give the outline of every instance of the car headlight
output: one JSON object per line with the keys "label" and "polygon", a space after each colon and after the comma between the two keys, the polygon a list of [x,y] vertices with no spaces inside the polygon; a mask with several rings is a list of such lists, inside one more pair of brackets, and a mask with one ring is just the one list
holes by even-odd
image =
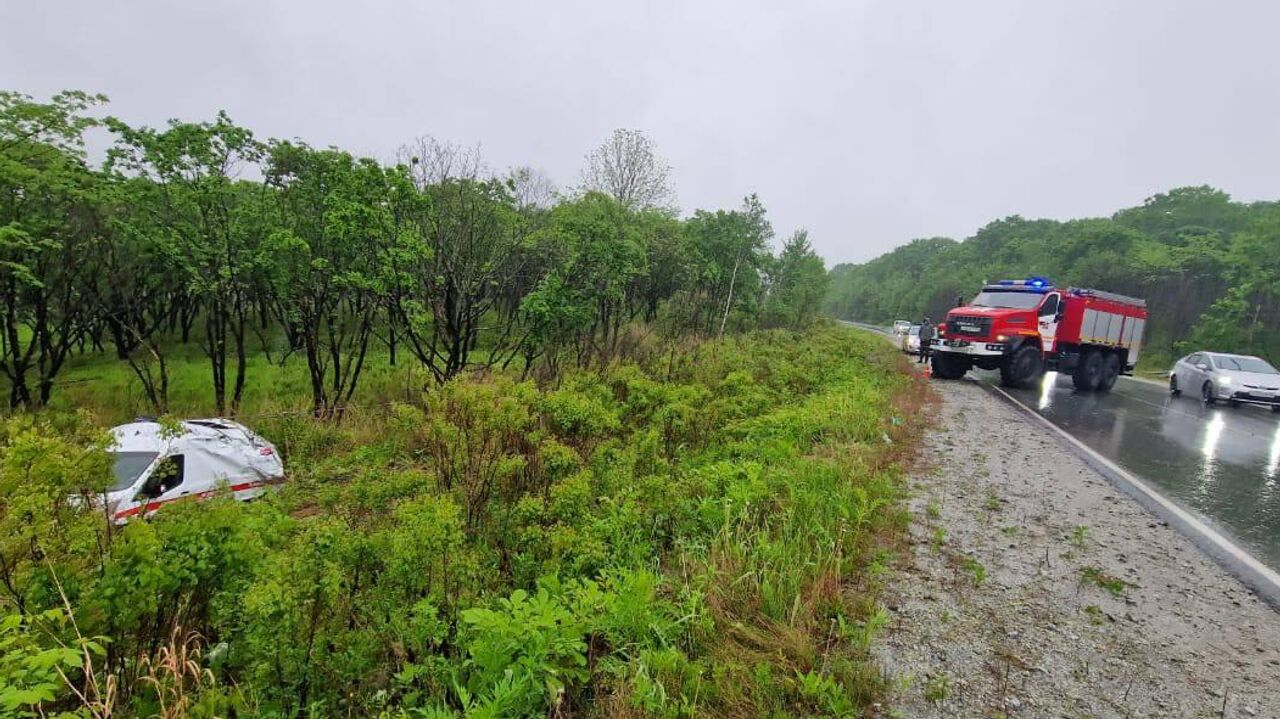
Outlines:
{"label": "car headlight", "polygon": [[1216,378],[1217,383],[1222,386],[1229,386],[1231,383],[1231,378],[1228,376],[1221,376]]}

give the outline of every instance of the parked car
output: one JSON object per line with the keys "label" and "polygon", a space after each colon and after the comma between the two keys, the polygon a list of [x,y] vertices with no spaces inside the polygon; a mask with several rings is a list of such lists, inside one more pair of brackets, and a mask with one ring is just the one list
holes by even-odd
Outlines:
{"label": "parked car", "polygon": [[211,496],[224,487],[238,500],[251,500],[284,480],[284,470],[280,456],[274,445],[241,424],[227,419],[198,419],[181,422],[176,432],[154,421],[142,420],[112,428],[115,480],[104,496],[107,513],[114,522],[121,523],[136,515],[149,515],[170,502]]}
{"label": "parked car", "polygon": [[1280,371],[1259,357],[1222,353],[1196,352],[1179,359],[1169,374],[1169,390],[1175,397],[1185,392],[1193,394],[1209,405],[1223,400],[1233,406],[1244,402],[1271,407],[1273,412],[1280,412]]}
{"label": "parked car", "polygon": [[903,352],[910,354],[919,354],[920,350],[920,337],[921,325],[912,325],[907,332],[901,338],[901,348]]}
{"label": "parked car", "polygon": [[906,334],[912,326],[912,322],[905,320],[898,320],[893,322],[892,330],[894,335],[902,336]]}

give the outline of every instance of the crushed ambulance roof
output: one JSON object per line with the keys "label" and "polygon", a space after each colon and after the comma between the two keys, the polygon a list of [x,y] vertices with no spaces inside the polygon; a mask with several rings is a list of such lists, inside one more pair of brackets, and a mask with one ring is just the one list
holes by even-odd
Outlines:
{"label": "crushed ambulance roof", "polygon": [[241,442],[256,446],[270,446],[264,440],[240,423],[228,419],[215,418],[182,421],[181,425],[183,432],[175,437],[162,436],[162,425],[155,421],[138,421],[118,426],[112,429],[115,441],[112,450],[122,452],[147,452],[160,453],[174,449],[176,444],[198,443],[210,441],[217,442]]}

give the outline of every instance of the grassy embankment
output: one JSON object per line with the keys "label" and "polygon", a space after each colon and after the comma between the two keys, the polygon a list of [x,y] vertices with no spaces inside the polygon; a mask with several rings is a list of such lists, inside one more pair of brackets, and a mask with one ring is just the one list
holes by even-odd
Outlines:
{"label": "grassy embankment", "polygon": [[[164,686],[184,686],[194,714],[263,714],[464,716],[855,716],[882,694],[885,681],[867,649],[888,616],[877,605],[878,590],[907,520],[900,503],[901,467],[916,439],[922,390],[883,338],[826,325],[804,334],[765,332],[654,353],[635,364],[569,375],[542,389],[501,375],[466,378],[424,393],[425,374],[374,359],[355,408],[339,426],[309,418],[304,369],[295,362],[280,368],[255,358],[243,418],[284,450],[291,480],[279,497],[243,506],[222,500],[166,510],[111,537],[94,552],[19,566],[15,579],[31,610],[47,599],[48,570],[59,572],[82,631],[111,640],[97,666],[120,677],[119,715],[150,711]],[[144,410],[125,366],[104,358],[78,361],[58,390],[55,410],[77,407],[105,426]],[[154,686],[135,678],[156,671],[135,660],[172,641],[174,625],[199,634],[215,671],[201,681],[173,677]],[[183,414],[207,414],[206,367],[196,356],[173,359],[172,405]],[[15,457],[32,435],[18,431],[19,419],[0,438]],[[3,486],[20,486],[10,471]]]}

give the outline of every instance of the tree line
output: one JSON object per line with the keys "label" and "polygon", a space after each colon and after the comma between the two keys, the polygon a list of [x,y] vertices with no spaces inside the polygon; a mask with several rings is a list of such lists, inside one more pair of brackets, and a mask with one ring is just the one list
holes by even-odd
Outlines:
{"label": "tree line", "polygon": [[[43,102],[15,92],[0,92],[0,362],[12,407],[44,405],[54,391],[59,373],[76,353],[110,353],[129,365],[156,412],[167,409],[171,350],[179,343],[196,343],[209,364],[212,404],[219,413],[236,413],[245,385],[247,359],[260,353],[279,363],[300,355],[308,368],[314,412],[337,417],[352,399],[364,368],[373,361],[420,363],[438,384],[474,368],[501,368],[554,375],[562,365],[605,365],[627,351],[629,328],[644,324],[667,332],[712,335],[757,326],[802,327],[821,309],[827,273],[801,229],[772,253],[774,235],[763,204],[752,194],[738,210],[698,210],[683,219],[673,206],[669,167],[643,132],[619,129],[588,157],[580,186],[562,193],[534,169],[490,172],[476,151],[425,138],[404,146],[390,163],[293,140],[262,140],[223,113],[206,122],[172,121],[162,128],[138,127],[96,113],[106,97],[68,90]],[[110,139],[103,161],[90,163],[84,137],[104,129]]]}
{"label": "tree line", "polygon": [[1248,353],[1280,359],[1280,206],[1280,202],[1235,203],[1225,192],[1206,186],[1178,188],[1150,197],[1140,206],[1120,210],[1110,217],[1063,221],[1010,217],[992,222],[961,243],[945,237],[918,239],[866,263],[838,265],[831,270],[831,286],[823,307],[831,315],[874,322],[942,317],[959,296],[967,300],[986,281],[1044,274],[1060,285],[1091,287],[1146,298],[1150,314],[1146,335],[1148,361],[1157,365],[1190,350],[1211,350]]}

